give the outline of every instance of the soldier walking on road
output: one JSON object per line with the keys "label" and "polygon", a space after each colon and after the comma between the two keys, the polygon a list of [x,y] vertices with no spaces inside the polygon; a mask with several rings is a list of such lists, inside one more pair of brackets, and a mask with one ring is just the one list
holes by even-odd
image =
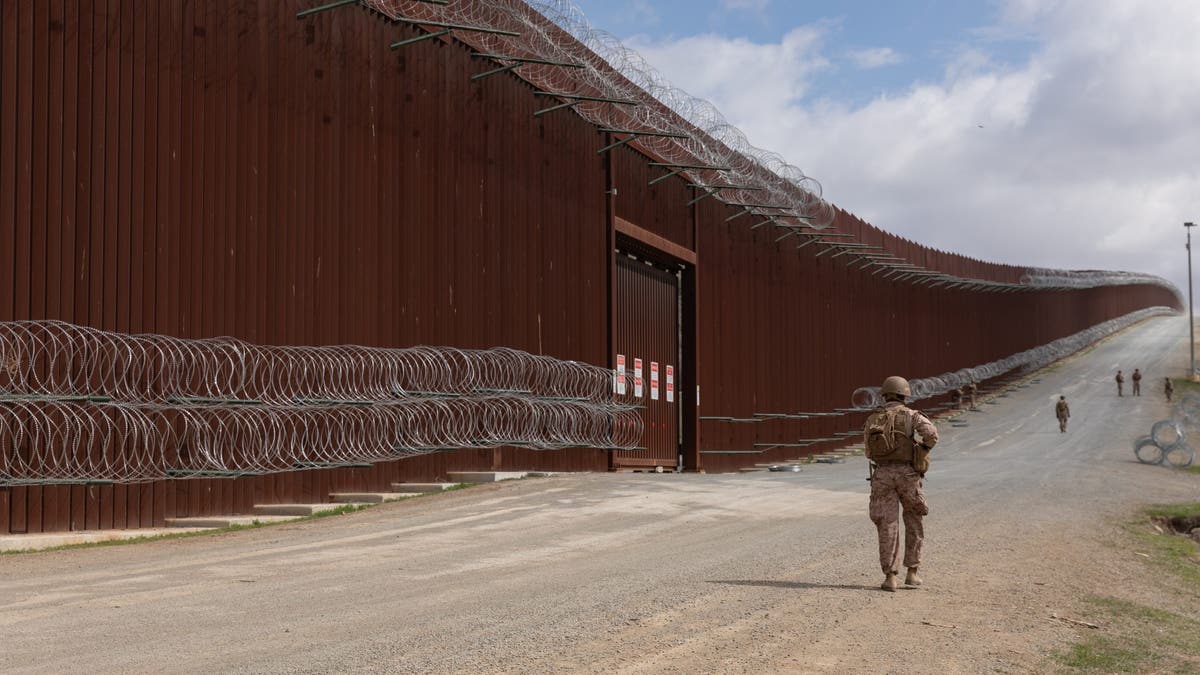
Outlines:
{"label": "soldier walking on road", "polygon": [[952,402],[956,410],[961,410],[963,406],[964,396],[963,388],[959,387],[952,390]]}
{"label": "soldier walking on road", "polygon": [[928,452],[938,441],[937,429],[925,415],[904,405],[905,399],[911,392],[908,382],[903,377],[893,376],[886,379],[881,388],[885,405],[869,417],[864,428],[866,451],[871,466],[869,516],[877,527],[880,565],[885,577],[881,589],[896,592],[899,561],[899,511],[902,507],[905,544],[903,559],[907,572],[904,584],[918,587],[922,582],[918,575],[923,541],[923,517],[929,513],[923,492],[923,477],[928,467]]}
{"label": "soldier walking on road", "polygon": [[1123,388],[1124,378],[1122,374],[1121,370],[1118,370],[1115,379],[1117,386],[1118,392],[1118,396],[1123,396]]}
{"label": "soldier walking on road", "polygon": [[976,397],[978,389],[977,383],[971,382],[967,387],[967,393],[970,409],[974,410],[977,409],[976,402]]}
{"label": "soldier walking on road", "polygon": [[1140,396],[1140,383],[1142,376],[1139,369],[1137,367],[1131,376],[1132,384],[1132,392],[1134,396]]}
{"label": "soldier walking on road", "polygon": [[1070,415],[1069,407],[1064,395],[1060,395],[1060,399],[1056,402],[1055,409],[1055,413],[1058,420],[1061,433],[1065,433]]}
{"label": "soldier walking on road", "polygon": [[1167,402],[1170,403],[1172,398],[1173,392],[1173,384],[1170,378],[1166,377],[1164,380],[1164,391],[1166,398]]}

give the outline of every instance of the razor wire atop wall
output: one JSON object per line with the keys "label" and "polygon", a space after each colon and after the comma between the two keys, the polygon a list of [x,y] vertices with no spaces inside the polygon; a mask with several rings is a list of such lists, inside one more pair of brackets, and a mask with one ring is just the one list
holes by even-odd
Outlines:
{"label": "razor wire atop wall", "polygon": [[551,98],[561,98],[580,115],[601,128],[625,135],[660,159],[667,169],[687,177],[693,184],[718,199],[735,205],[753,205],[749,211],[766,217],[778,227],[817,230],[830,226],[835,210],[821,196],[820,184],[776,153],[755,147],[713,104],[677,88],[633,50],[608,33],[591,27],[582,13],[570,0],[481,0],[432,4],[411,0],[361,0],[363,4],[394,20],[456,31],[457,38],[505,65],[497,70],[515,70]]}
{"label": "razor wire atop wall", "polygon": [[862,242],[845,239],[831,227],[836,209],[822,198],[821,184],[777,153],[754,146],[711,102],[691,95],[670,83],[662,74],[614,36],[591,26],[580,9],[569,0],[478,0],[437,3],[414,0],[342,0],[299,13],[303,16],[345,4],[361,4],[396,22],[425,27],[426,34],[393,43],[393,48],[448,34],[477,50],[475,55],[492,59],[498,66],[473,76],[475,80],[510,71],[534,85],[547,104],[535,116],[568,107],[600,129],[622,138],[605,149],[633,142],[659,160],[653,164],[665,173],[653,182],[675,175],[684,176],[705,197],[714,198],[761,219],[754,226],[770,225],[783,233],[776,241],[795,235],[802,240],[797,249],[816,243],[816,257],[835,250],[830,260],[845,256],[841,262],[903,283],[988,292],[1013,292],[1043,288],[1066,289],[1126,283],[1150,283],[1168,288],[1181,297],[1175,286],[1157,277],[1116,272],[1079,272],[1032,269],[1017,283],[961,277],[931,269]]}
{"label": "razor wire atop wall", "polygon": [[[1135,323],[1157,316],[1177,314],[1175,310],[1165,307],[1153,307],[1140,310],[1102,323],[1082,331],[1047,344],[981,365],[935,376],[908,380],[913,394],[907,400],[914,401],[941,395],[968,384],[981,382],[1017,369],[1033,371],[1051,364]],[[870,409],[882,405],[883,401],[879,386],[868,386],[857,388],[851,396],[852,406],[861,409]]]}
{"label": "razor wire atop wall", "polygon": [[357,346],[297,347],[255,345],[232,338],[189,340],[159,335],[126,335],[54,321],[0,322],[0,485],[97,481],[126,483],[180,477],[258,474],[316,467],[350,466],[454,449],[514,446],[540,450],[576,447],[632,449],[641,441],[643,421],[635,408],[613,400],[610,370],[509,349],[470,350],[423,346],[404,349],[382,349]]}
{"label": "razor wire atop wall", "polygon": [[1021,277],[1020,284],[1040,288],[1071,289],[1081,289],[1105,286],[1132,285],[1138,284],[1159,286],[1173,292],[1182,306],[1182,295],[1178,287],[1160,277],[1143,273],[1095,270],[1074,271],[1039,268],[1029,268]]}

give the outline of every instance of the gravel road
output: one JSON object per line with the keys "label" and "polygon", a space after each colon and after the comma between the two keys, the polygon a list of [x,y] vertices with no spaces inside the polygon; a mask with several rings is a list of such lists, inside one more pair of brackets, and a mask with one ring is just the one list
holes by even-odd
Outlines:
{"label": "gravel road", "polygon": [[[1135,463],[1130,442],[1168,412],[1157,383],[1186,369],[1186,318],[1163,318],[1140,324],[1045,373],[1034,383],[962,416],[970,426],[944,425],[926,489],[932,512],[926,521],[925,587],[893,593],[879,592],[874,529],[866,515],[866,462],[859,456],[841,464],[806,466],[802,473],[566,475],[483,486],[379,507],[345,516],[185,540],[0,557],[0,672],[213,672],[1032,672],[1043,668],[1044,653],[1073,641],[1080,627],[1050,618],[1081,612],[1080,597],[1095,592],[1135,598],[1158,593],[1138,559],[1112,545],[1119,524],[1141,503],[1199,500],[1200,476]],[[1117,368],[1146,373],[1144,396],[1117,398],[1112,378]],[[1072,403],[1071,429],[1060,435],[1052,411],[1060,392]]]}

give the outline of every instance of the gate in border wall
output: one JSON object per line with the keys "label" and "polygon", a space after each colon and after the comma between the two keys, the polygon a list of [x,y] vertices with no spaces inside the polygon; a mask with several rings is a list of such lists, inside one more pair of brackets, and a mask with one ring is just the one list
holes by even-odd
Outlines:
{"label": "gate in border wall", "polygon": [[674,469],[679,462],[680,444],[680,380],[681,349],[680,340],[681,274],[680,266],[659,263],[629,252],[618,251],[616,257],[616,341],[614,362],[617,368],[617,396],[640,406],[644,427],[640,450],[620,450],[611,452],[611,468],[615,470],[655,468]]}

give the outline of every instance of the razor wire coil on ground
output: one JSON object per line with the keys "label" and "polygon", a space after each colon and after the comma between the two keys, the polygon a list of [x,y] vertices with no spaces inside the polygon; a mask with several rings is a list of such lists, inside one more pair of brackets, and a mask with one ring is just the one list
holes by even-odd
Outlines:
{"label": "razor wire coil on ground", "polygon": [[1194,461],[1194,450],[1187,440],[1187,429],[1195,430],[1200,424],[1200,396],[1193,394],[1186,394],[1173,407],[1170,419],[1161,420],[1153,424],[1150,435],[1137,439],[1134,444],[1135,455],[1139,462],[1157,465],[1166,465],[1175,468],[1185,468],[1191,466]]}
{"label": "razor wire coil on ground", "polygon": [[136,482],[181,477],[270,473],[316,466],[339,466],[391,460],[450,449],[513,446],[542,450],[578,447],[632,449],[642,437],[642,419],[636,408],[613,399],[610,370],[504,348],[477,350],[422,346],[395,350],[357,346],[301,347],[256,345],[231,338],[191,340],[159,335],[127,335],[55,321],[0,322],[0,484],[103,481]]}

